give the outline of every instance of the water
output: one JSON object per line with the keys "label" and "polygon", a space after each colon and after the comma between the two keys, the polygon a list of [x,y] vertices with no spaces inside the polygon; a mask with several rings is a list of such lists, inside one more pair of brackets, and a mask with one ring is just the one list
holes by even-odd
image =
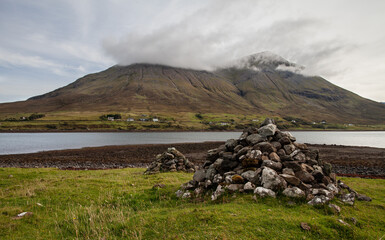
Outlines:
{"label": "water", "polygon": [[[195,142],[214,141],[224,141],[231,138],[238,138],[241,132],[127,132],[97,133],[92,133],[0,133],[0,154],[6,154],[29,153],[42,151],[66,149],[73,149],[87,147],[114,145],[145,144],[156,144],[179,143]],[[321,144],[331,144],[357,146],[368,146],[385,148],[385,131],[369,132],[359,131],[361,132],[323,132],[295,131],[291,133],[296,137],[298,142],[304,143]]]}

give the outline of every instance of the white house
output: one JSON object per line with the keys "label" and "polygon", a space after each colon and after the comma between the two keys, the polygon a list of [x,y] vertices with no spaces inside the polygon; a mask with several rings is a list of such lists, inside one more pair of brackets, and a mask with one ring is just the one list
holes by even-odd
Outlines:
{"label": "white house", "polygon": [[133,122],[135,120],[133,118],[129,118],[125,121],[129,122]]}
{"label": "white house", "polygon": [[114,117],[108,117],[108,121],[114,121]]}
{"label": "white house", "polygon": [[159,122],[159,119],[157,118],[153,118],[152,121],[155,122]]}

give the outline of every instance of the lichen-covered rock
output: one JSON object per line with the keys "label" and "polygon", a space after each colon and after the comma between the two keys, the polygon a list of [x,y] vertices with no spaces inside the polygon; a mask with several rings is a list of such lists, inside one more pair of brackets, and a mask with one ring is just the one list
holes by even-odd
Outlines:
{"label": "lichen-covered rock", "polygon": [[319,195],[321,196],[316,196],[311,200],[307,203],[310,205],[322,205],[328,203],[331,199],[323,195]]}
{"label": "lichen-covered rock", "polygon": [[269,189],[262,187],[258,187],[254,190],[254,194],[258,195],[260,197],[271,197],[275,198],[276,197],[276,193],[270,189]]}
{"label": "lichen-covered rock", "polygon": [[292,187],[290,188],[286,188],[283,192],[282,191],[283,195],[290,197],[296,198],[300,198],[305,197],[305,192],[300,189],[301,188],[296,187]]}
{"label": "lichen-covered rock", "polygon": [[287,185],[285,180],[277,174],[277,172],[271,168],[265,167],[262,172],[261,181],[262,186],[265,188],[271,189],[272,190],[276,190],[285,189]]}

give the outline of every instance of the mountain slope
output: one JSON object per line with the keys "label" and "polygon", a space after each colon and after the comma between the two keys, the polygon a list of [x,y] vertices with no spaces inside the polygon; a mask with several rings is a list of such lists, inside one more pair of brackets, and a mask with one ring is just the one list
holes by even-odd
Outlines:
{"label": "mountain slope", "polygon": [[26,101],[0,104],[0,113],[37,112],[57,112],[66,111],[79,112],[83,111],[106,112],[110,111],[127,112],[145,112],[164,113],[197,112],[274,115],[299,117],[312,121],[326,120],[330,122],[353,123],[385,123],[385,105],[366,99],[332,84],[321,77],[310,77],[299,74],[303,67],[299,66],[271,53],[265,52],[259,54],[255,54],[239,60],[228,67],[211,72],[177,68],[159,65],[141,64],[135,64],[128,66],[115,66],[101,72],[87,75],[64,87],[43,95],[30,98]]}

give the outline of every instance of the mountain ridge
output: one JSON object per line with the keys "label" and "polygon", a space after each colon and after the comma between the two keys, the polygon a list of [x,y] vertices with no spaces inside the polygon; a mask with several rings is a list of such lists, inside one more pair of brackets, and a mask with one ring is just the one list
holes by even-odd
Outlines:
{"label": "mountain ridge", "polygon": [[0,104],[0,113],[73,111],[78,112],[86,111],[105,112],[111,111],[124,112],[191,112],[252,114],[300,117],[312,121],[324,119],[331,122],[343,122],[377,124],[385,122],[385,105],[368,99],[363,98],[354,93],[339,87],[318,76],[307,76],[300,74],[302,67],[270,52],[265,52],[244,57],[240,62],[234,62],[232,66],[228,66],[211,71],[180,68],[156,64],[133,64],[126,66],[115,65],[103,71],[86,75],[70,84],[42,95],[32,97],[25,101]]}

